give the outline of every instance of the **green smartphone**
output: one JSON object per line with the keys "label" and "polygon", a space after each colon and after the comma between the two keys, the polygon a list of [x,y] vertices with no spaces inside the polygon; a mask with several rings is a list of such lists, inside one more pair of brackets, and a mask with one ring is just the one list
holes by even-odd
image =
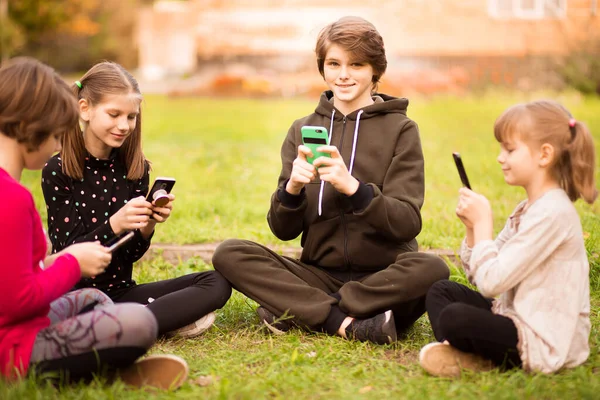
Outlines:
{"label": "green smartphone", "polygon": [[301,129],[302,143],[309,148],[313,152],[313,157],[307,157],[307,161],[312,164],[316,158],[323,156],[324,157],[330,157],[329,153],[320,152],[316,150],[318,148],[322,146],[329,145],[329,138],[328,133],[326,128],[318,126],[303,126]]}

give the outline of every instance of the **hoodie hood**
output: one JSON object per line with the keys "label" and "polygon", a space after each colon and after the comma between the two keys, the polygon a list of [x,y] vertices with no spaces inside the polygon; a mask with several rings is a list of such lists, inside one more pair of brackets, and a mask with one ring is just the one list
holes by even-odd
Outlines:
{"label": "hoodie hood", "polygon": [[[383,114],[401,114],[406,116],[409,102],[407,98],[399,98],[383,94],[377,93],[373,95],[375,103],[354,111],[346,116],[347,119],[356,120],[358,114],[362,111],[360,119],[368,119]],[[318,104],[314,112],[330,119],[335,109],[334,121],[343,121],[344,115],[333,106],[333,91],[325,91],[321,96]]]}

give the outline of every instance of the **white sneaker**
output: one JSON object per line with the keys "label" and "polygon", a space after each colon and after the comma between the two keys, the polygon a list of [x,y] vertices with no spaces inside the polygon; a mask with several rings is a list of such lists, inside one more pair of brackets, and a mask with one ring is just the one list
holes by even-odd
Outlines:
{"label": "white sneaker", "polygon": [[468,353],[459,350],[447,343],[434,342],[425,346],[420,350],[419,359],[421,365],[430,375],[445,377],[460,377],[462,369],[480,372],[493,370],[494,366],[492,362],[476,354]]}
{"label": "white sneaker", "polygon": [[210,312],[198,320],[191,324],[178,329],[167,334],[169,336],[176,336],[182,338],[190,338],[195,337],[201,334],[212,326],[215,320],[216,316],[214,312]]}
{"label": "white sneaker", "polygon": [[174,390],[180,387],[187,379],[189,372],[189,368],[185,360],[178,356],[167,354],[161,355],[151,355],[137,361],[127,369],[119,371],[118,376],[122,381],[128,385],[138,388],[154,388],[162,390]]}

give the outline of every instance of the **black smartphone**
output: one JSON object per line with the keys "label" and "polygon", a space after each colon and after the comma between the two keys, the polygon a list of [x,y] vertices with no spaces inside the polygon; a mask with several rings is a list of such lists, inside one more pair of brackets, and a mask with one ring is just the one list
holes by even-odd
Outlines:
{"label": "black smartphone", "polygon": [[134,231],[130,231],[121,234],[116,237],[112,239],[106,244],[104,245],[108,247],[108,248],[111,253],[113,252],[124,244],[131,239],[135,235]]}
{"label": "black smartphone", "polygon": [[169,197],[167,196],[171,191],[176,181],[175,178],[169,177],[157,177],[154,182],[146,198],[147,201],[151,203],[154,202],[155,206],[160,207],[164,207],[169,201]]}
{"label": "black smartphone", "polygon": [[460,154],[457,152],[453,152],[453,156],[462,184],[469,189],[471,189],[471,187],[465,170]]}

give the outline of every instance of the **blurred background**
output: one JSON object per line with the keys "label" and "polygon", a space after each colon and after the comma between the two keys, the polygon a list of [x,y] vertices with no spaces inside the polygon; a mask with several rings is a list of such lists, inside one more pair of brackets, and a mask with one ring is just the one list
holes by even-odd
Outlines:
{"label": "blurred background", "polygon": [[528,91],[543,89],[563,89],[571,87],[586,94],[600,93],[600,23],[598,0],[249,0],[0,0],[0,53],[3,60],[16,55],[30,55],[50,64],[62,73],[78,76],[96,62],[106,59],[117,61],[133,72],[140,81],[144,92],[166,93],[173,96],[186,95],[269,97],[315,96],[325,88],[315,66],[314,46],[317,35],[323,26],[345,15],[359,15],[374,23],[384,38],[389,66],[379,91],[396,95],[448,93],[457,95],[491,86]]}

